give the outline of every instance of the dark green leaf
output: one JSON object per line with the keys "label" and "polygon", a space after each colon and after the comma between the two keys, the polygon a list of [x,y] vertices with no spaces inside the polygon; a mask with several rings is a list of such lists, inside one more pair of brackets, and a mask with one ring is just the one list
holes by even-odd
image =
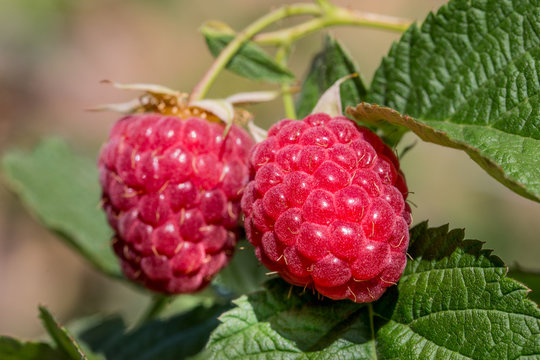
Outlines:
{"label": "dark green leaf", "polygon": [[65,360],[70,359],[64,353],[53,348],[49,344],[30,342],[21,342],[18,340],[8,337],[0,336],[0,359],[5,360]]}
{"label": "dark green leaf", "polygon": [[[435,14],[429,15],[420,29],[414,24],[391,49],[376,72],[366,102],[387,106],[414,118],[430,132],[443,132],[452,144],[462,144],[461,149],[471,149],[476,155],[473,159],[485,168],[489,162],[490,174],[518,193],[536,201],[540,201],[540,75],[540,2],[536,0],[452,0]],[[427,140],[441,144],[436,137]],[[491,165],[497,165],[498,171],[493,170]],[[412,129],[416,125],[404,123]]]}
{"label": "dark green leaf", "polygon": [[266,289],[235,300],[236,307],[220,317],[222,323],[211,336],[208,347],[211,354],[210,359],[230,359],[239,358],[262,359],[266,358],[293,359],[334,359],[370,359],[374,358],[368,314],[364,306],[348,301],[333,301],[329,299],[320,299],[309,291],[304,293],[302,288],[292,287],[279,278],[266,282]]}
{"label": "dark green leaf", "polygon": [[59,349],[63,352],[70,358],[74,360],[80,360],[82,359],[87,360],[88,358],[81,348],[68,331],[58,323],[46,308],[40,306],[39,309],[42,321],[45,328]]}
{"label": "dark green leaf", "polygon": [[264,281],[268,279],[267,273],[267,269],[263,267],[255,256],[253,247],[246,241],[241,241],[238,244],[233,258],[227,267],[220,271],[213,283],[219,286],[224,287],[233,293],[236,297],[260,289]]}
{"label": "dark green leaf", "polygon": [[248,358],[253,359],[453,359],[513,359],[529,356],[540,356],[540,311],[534,303],[526,298],[527,289],[517,282],[505,277],[506,268],[499,258],[490,255],[489,251],[481,249],[481,243],[477,241],[463,240],[463,230],[448,231],[448,226],[429,229],[425,222],[411,230],[411,246],[409,251],[414,260],[409,262],[397,287],[390,288],[380,300],[371,304],[358,304],[348,301],[332,301],[328,299],[319,299],[309,291],[304,294],[301,288],[292,287],[279,279],[268,281],[265,290],[235,300],[237,307],[220,316],[221,323],[211,336],[207,349],[210,359]]}
{"label": "dark green leaf", "polygon": [[73,246],[87,259],[100,270],[111,276],[120,277],[120,269],[109,244],[112,234],[107,224],[104,213],[99,209],[100,192],[97,167],[94,160],[74,154],[64,142],[58,139],[46,139],[31,153],[26,153],[15,151],[7,154],[3,159],[3,167],[5,178],[11,189],[18,194],[27,207],[35,214],[44,225],[61,235],[63,239]]}
{"label": "dark green leaf", "polygon": [[482,249],[480,241],[463,240],[464,234],[463,230],[448,231],[448,226],[428,229],[427,223],[421,223],[411,230],[411,242],[408,252],[415,260],[409,262],[396,289],[375,305],[375,311],[385,323],[377,332],[378,352],[385,358],[416,359],[515,359],[528,356],[540,356],[540,311],[537,305],[526,298],[527,288],[505,276],[507,269],[500,259],[491,255],[491,251]]}
{"label": "dark green leaf", "polygon": [[101,352],[101,350],[109,347],[117,338],[122,336],[127,330],[126,324],[123,318],[118,315],[110,315],[108,316],[95,316],[88,318],[79,319],[69,325],[70,330],[74,333],[77,339],[88,347],[96,352]]}
{"label": "dark green leaf", "polygon": [[536,271],[526,270],[518,266],[517,266],[509,270],[508,276],[524,284],[532,290],[529,297],[538,304],[540,304],[540,272]]}
{"label": "dark green leaf", "polygon": [[[237,74],[252,80],[279,83],[288,83],[294,81],[295,77],[289,70],[276,62],[261,48],[253,42],[246,42],[232,58],[227,65],[227,69]],[[235,35],[216,30],[211,27],[207,26],[202,28],[202,32],[206,40],[207,46],[214,57],[217,57],[222,50],[234,39]]]}
{"label": "dark green leaf", "polygon": [[208,339],[210,333],[218,324],[217,317],[231,306],[227,305],[215,305],[211,307],[200,306],[186,313],[166,319],[159,319],[153,320],[133,330],[125,331],[123,321],[116,317],[107,318],[103,323],[98,323],[79,333],[78,338],[85,342],[88,347],[96,353],[101,354],[108,360],[169,360],[180,360],[195,355],[201,351]]}
{"label": "dark green leaf", "polygon": [[297,104],[297,112],[299,117],[302,118],[310,114],[317,103],[322,94],[338,80],[344,77],[355,73],[360,75],[344,82],[341,86],[341,99],[344,110],[347,106],[354,106],[362,101],[365,97],[367,91],[356,65],[348,53],[336,39],[329,35],[326,38],[323,49],[313,58],[310,69],[302,85]]}

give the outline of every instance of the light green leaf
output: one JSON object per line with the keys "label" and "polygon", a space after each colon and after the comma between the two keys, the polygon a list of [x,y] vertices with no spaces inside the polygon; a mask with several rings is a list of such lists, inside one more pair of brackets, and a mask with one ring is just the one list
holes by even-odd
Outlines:
{"label": "light green leaf", "polygon": [[70,359],[64,353],[53,348],[49,344],[33,342],[21,342],[13,338],[0,336],[0,359],[5,360],[65,360]]}
{"label": "light green leaf", "polygon": [[67,329],[59,324],[45,307],[40,306],[39,309],[42,321],[45,328],[59,349],[66,354],[70,358],[74,360],[86,360],[90,358],[84,353],[79,345],[67,330]]}
{"label": "light green leaf", "polygon": [[[260,47],[252,42],[246,42],[232,58],[227,65],[227,69],[239,75],[255,81],[263,81],[277,83],[288,83],[294,81],[295,77],[289,70],[276,62]],[[230,33],[221,31],[216,29],[211,26],[204,26],[201,30],[205,38],[208,47],[213,56],[217,57],[220,53],[236,36]]]}
{"label": "light green leaf", "polygon": [[3,157],[3,170],[5,179],[12,190],[19,195],[24,204],[31,210],[44,225],[57,233],[95,266],[106,274],[115,277],[121,277],[118,263],[110,247],[112,232],[107,224],[104,213],[99,209],[100,193],[96,160],[77,155],[61,140],[54,138],[45,140],[31,153],[13,151]]}
{"label": "light green leaf", "polygon": [[[450,141],[451,146],[458,144],[483,167],[496,165],[500,170],[488,172],[516,192],[533,200],[540,202],[540,2],[536,0],[452,0],[435,14],[429,15],[420,29],[413,24],[398,43],[394,44],[376,72],[366,102],[387,106],[415,119],[424,126],[426,132],[442,132]],[[437,137],[425,140],[448,146]],[[407,122],[402,124],[414,130],[414,124]]]}
{"label": "light green leaf", "polygon": [[507,269],[499,258],[490,255],[490,251],[482,250],[479,241],[463,240],[463,230],[448,231],[448,227],[428,228],[425,222],[412,229],[410,253],[414,260],[409,262],[397,287],[390,288],[380,300],[371,304],[358,304],[348,301],[334,301],[318,298],[308,290],[305,294],[301,288],[292,287],[279,279],[268,281],[265,290],[235,300],[237,307],[220,316],[221,323],[211,336],[207,349],[210,359],[380,359],[511,359],[540,356],[540,311],[536,304],[526,298],[527,289],[517,282],[505,277]]}
{"label": "light green leaf", "polygon": [[329,35],[326,38],[323,49],[313,58],[310,69],[302,85],[297,104],[297,111],[299,118],[303,118],[311,113],[323,93],[333,85],[336,81],[350,75],[355,74],[360,75],[345,82],[341,85],[341,99],[344,110],[348,106],[353,106],[359,103],[365,98],[367,91],[356,65],[346,50],[336,39]]}

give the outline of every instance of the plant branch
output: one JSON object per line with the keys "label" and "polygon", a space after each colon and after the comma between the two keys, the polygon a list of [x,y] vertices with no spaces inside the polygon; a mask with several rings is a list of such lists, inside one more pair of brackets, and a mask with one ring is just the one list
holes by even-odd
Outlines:
{"label": "plant branch", "polygon": [[331,0],[315,0],[315,2],[320,6],[321,10],[322,8],[325,12],[335,8],[335,4],[334,6],[330,1]]}
{"label": "plant branch", "polygon": [[[239,50],[243,44],[253,38],[257,42],[261,44],[283,46],[289,47],[296,40],[326,27],[338,25],[350,25],[371,27],[402,32],[406,30],[411,23],[409,20],[383,15],[362,12],[334,6],[329,0],[316,0],[316,4],[301,3],[283,6],[263,16],[248,26],[235,37],[219,55],[197,85],[193,88],[189,101],[201,100],[207,93],[219,74]],[[268,26],[282,19],[299,15],[310,15],[318,17],[304,23],[282,30],[256,35]]]}
{"label": "plant branch", "polygon": [[369,318],[371,333],[373,351],[375,358],[375,360],[377,360],[377,356],[376,341],[374,323],[374,311],[372,303],[368,303]]}
{"label": "plant branch", "polygon": [[253,40],[259,44],[264,45],[279,45],[287,43],[291,43],[303,37],[327,27],[339,25],[348,25],[370,27],[400,32],[404,32],[412,23],[410,20],[401,18],[371,13],[362,12],[343,8],[336,7],[324,13],[321,17],[320,17],[292,27],[272,32],[264,33],[255,36]]}
{"label": "plant branch", "polygon": [[[296,119],[297,117],[294,103],[291,90],[291,86],[287,83],[283,83],[281,86],[282,98],[286,117],[292,119]],[[286,67],[288,58],[290,52],[291,44],[283,44],[278,50],[276,54],[276,61],[280,64]]]}
{"label": "plant branch", "polygon": [[279,20],[289,17],[299,15],[321,15],[321,9],[318,5],[312,4],[295,4],[283,6],[260,18],[247,27],[236,36],[219,55],[204,76],[194,88],[191,93],[190,101],[198,100],[204,97],[219,74],[244,43],[250,39],[256,34],[268,26]]}

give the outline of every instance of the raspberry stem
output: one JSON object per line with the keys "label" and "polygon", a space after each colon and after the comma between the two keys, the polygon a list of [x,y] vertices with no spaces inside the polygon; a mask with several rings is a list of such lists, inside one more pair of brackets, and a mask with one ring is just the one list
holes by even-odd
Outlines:
{"label": "raspberry stem", "polygon": [[[285,112],[285,116],[291,119],[297,119],[297,117],[294,103],[291,90],[291,86],[287,83],[283,83],[281,86],[282,98],[283,103]],[[291,47],[291,45],[287,43],[280,46],[276,54],[276,61],[280,64],[286,66]]]}
{"label": "raspberry stem", "polygon": [[375,343],[375,338],[374,317],[374,311],[372,303],[368,303],[367,306],[368,306],[369,316],[370,325],[372,342],[373,349],[373,353],[375,357],[376,360],[377,358],[377,351]]}
{"label": "raspberry stem", "polygon": [[[332,5],[328,0],[316,0],[316,4],[301,3],[283,6],[263,16],[240,32],[236,36],[219,55],[203,77],[191,92],[190,101],[200,100],[205,96],[220,73],[245,42],[253,38],[256,42],[263,44],[289,47],[292,43],[300,38],[327,27],[338,25],[349,25],[370,27],[402,32],[406,30],[411,22],[404,19],[382,15],[351,10]],[[264,28],[282,19],[299,15],[310,15],[318,17],[304,23],[285,29],[258,35]],[[286,100],[289,107],[292,100]]]}
{"label": "raspberry stem", "polygon": [[358,11],[339,7],[334,7],[329,9],[319,17],[289,28],[256,35],[253,40],[262,45],[279,45],[285,43],[291,43],[301,38],[327,27],[341,25],[362,26],[366,27],[383,29],[392,31],[403,32],[411,25],[411,21],[406,19],[383,15]]}
{"label": "raspberry stem", "polygon": [[281,7],[265,15],[254,22],[239,33],[237,35],[218,56],[207,72],[191,92],[190,101],[198,100],[204,97],[219,74],[244,43],[250,39],[256,34],[268,26],[279,20],[296,15],[320,15],[321,11],[319,6],[312,4],[294,4]]}

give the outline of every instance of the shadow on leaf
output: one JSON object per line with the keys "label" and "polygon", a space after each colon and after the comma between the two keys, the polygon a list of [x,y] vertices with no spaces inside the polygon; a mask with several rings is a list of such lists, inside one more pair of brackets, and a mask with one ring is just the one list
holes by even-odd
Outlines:
{"label": "shadow on leaf", "polygon": [[337,301],[326,298],[319,297],[310,290],[305,291],[300,287],[293,287],[281,279],[277,278],[266,282],[267,291],[256,293],[248,296],[247,300],[251,305],[259,322],[267,322],[280,336],[293,342],[297,348],[304,352],[311,352],[320,351],[332,346],[337,342],[368,345],[372,339],[370,313],[367,304],[357,304],[347,300]]}

